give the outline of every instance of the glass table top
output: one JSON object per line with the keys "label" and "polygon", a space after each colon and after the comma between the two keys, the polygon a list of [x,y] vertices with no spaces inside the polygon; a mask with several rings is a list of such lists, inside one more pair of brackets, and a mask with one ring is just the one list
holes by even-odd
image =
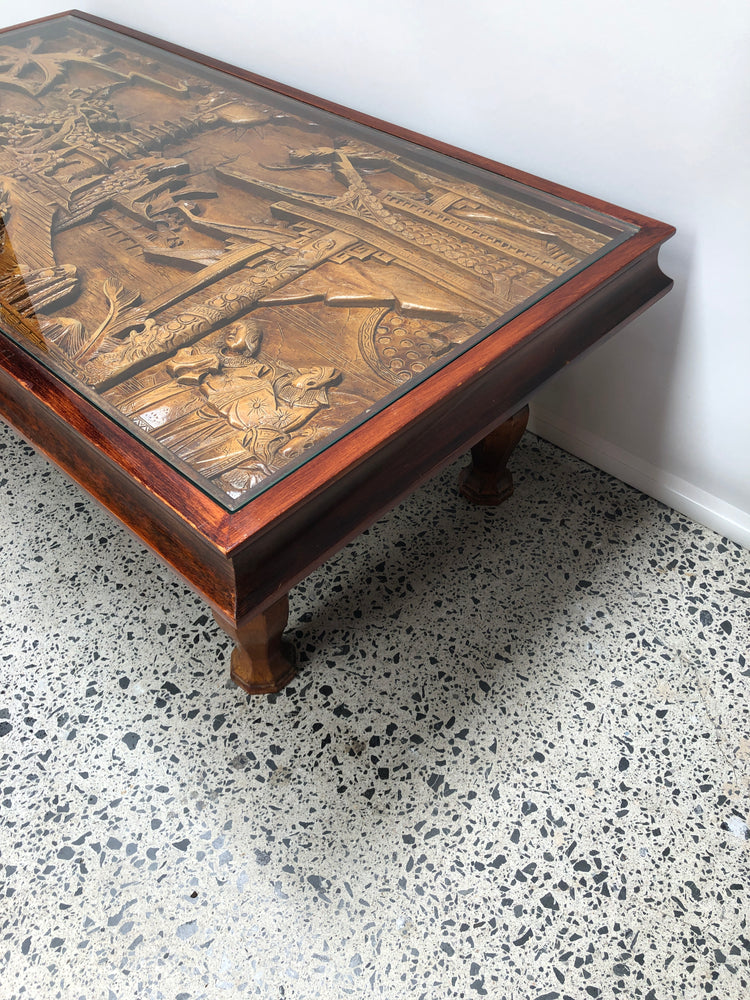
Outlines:
{"label": "glass table top", "polygon": [[0,34],[0,324],[4,333],[225,507],[236,509],[636,232],[620,221],[316,108],[69,15],[44,23]]}

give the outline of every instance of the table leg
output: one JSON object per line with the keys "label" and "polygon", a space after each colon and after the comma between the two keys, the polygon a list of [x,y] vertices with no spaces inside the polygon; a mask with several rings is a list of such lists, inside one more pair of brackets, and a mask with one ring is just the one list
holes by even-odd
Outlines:
{"label": "table leg", "polygon": [[289,607],[288,594],[284,596],[262,613],[238,625],[234,624],[215,611],[214,616],[217,622],[232,638],[236,644],[231,656],[231,679],[250,694],[272,693],[281,690],[296,674],[294,663],[294,646],[283,641],[282,636],[287,623]]}
{"label": "table leg", "polygon": [[513,493],[513,483],[511,474],[507,467],[508,459],[524,433],[529,415],[528,405],[524,407],[485,437],[471,449],[472,463],[461,471],[459,478],[459,489],[462,495],[472,503],[483,505],[498,505]]}

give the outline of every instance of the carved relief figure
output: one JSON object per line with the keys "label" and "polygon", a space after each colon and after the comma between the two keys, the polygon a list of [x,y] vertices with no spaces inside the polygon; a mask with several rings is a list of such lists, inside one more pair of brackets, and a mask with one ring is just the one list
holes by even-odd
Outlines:
{"label": "carved relief figure", "polygon": [[315,366],[309,369],[276,371],[256,357],[263,336],[257,323],[240,321],[229,327],[221,347],[208,353],[197,347],[182,348],[165,367],[171,378],[148,390],[130,396],[122,408],[178,457],[198,469],[209,478],[221,477],[229,484],[257,484],[314,442],[322,434],[332,429],[307,426],[312,416],[329,405],[328,389],[340,376],[333,367]]}
{"label": "carved relief figure", "polygon": [[465,180],[443,174],[439,157],[388,142],[360,126],[332,125],[324,114],[241,81],[207,72],[163,52],[156,61],[142,45],[119,37],[115,47],[106,31],[70,18],[7,34],[0,47],[0,320],[7,332],[94,400],[105,400],[128,426],[230,505],[245,501],[255,487],[312,451],[345,424],[428,373],[511,311],[582,266],[613,238],[604,227],[547,204],[521,201],[516,188],[467,167]]}

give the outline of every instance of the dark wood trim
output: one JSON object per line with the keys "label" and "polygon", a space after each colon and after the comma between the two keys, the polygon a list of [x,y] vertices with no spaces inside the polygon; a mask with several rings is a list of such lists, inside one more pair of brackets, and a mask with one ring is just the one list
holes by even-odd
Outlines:
{"label": "dark wood trim", "polygon": [[0,28],[0,35],[8,32],[32,27],[68,16],[72,16],[81,17],[86,19],[90,16],[82,12],[74,9],[67,10],[22,22],[6,27]]}
{"label": "dark wood trim", "polygon": [[[675,232],[672,227],[396,126],[91,15],[70,11],[72,15],[301,101],[498,174],[546,193],[641,227],[632,236],[402,396],[237,511],[230,512],[13,343],[0,339],[0,411],[32,444],[47,455],[166,561],[235,628],[278,602],[294,584],[444,466],[473,446],[522,406],[545,380],[669,290],[672,283],[658,268],[658,247]],[[55,18],[26,22],[25,27]]]}
{"label": "dark wood trim", "polygon": [[[331,460],[325,452],[305,466],[310,476],[306,497],[294,503],[277,492],[300,489],[291,476],[273,489],[263,515],[272,519],[264,524],[249,521],[255,504],[234,515],[230,527],[237,543],[230,555],[237,574],[240,617],[264,608],[417,488],[518,410],[538,386],[576,355],[668,291],[672,282],[658,270],[655,249],[649,260],[643,261],[627,287],[618,286],[616,294],[593,296],[509,354],[505,354],[475,372],[453,397],[441,395],[432,406],[412,415],[412,420],[389,437],[378,428],[378,445],[360,456],[353,434],[329,448],[340,452]],[[337,470],[348,457],[350,463],[345,474],[332,475],[323,489],[315,464],[330,461]],[[390,422],[384,410],[383,421]]]}
{"label": "dark wood trim", "polygon": [[[185,482],[162,462],[83,399],[67,392],[65,387],[12,343],[0,339],[0,413],[32,446],[51,460],[164,561],[213,606],[233,617],[236,606],[234,570],[231,563],[210,539],[210,524],[192,525],[175,507],[180,501],[179,490]],[[159,493],[168,493],[171,485],[176,487],[173,504],[167,503]],[[147,470],[159,478],[152,489],[146,484]],[[139,468],[139,452],[145,464]]]}
{"label": "dark wood trim", "polygon": [[[646,249],[623,268],[622,257],[629,258],[624,244],[611,253],[617,260],[603,258],[417,386],[357,428],[232,515],[226,539],[228,553],[244,544],[249,535],[257,534],[302,503],[317,490],[346,473],[414,424],[414,420],[431,419],[431,413],[445,405],[456,407],[457,393],[473,398],[466,390],[485,370],[507,364],[514,352],[532,347],[543,361],[545,352],[551,352],[540,378],[503,409],[506,416],[513,403],[519,404],[553,374],[634,312],[642,309],[673,284],[657,267],[658,240],[639,235]],[[577,320],[577,314],[585,315],[595,304],[598,310],[596,327],[583,327]],[[631,313],[622,313],[621,299],[625,294]],[[565,342],[554,342],[560,328],[565,328]]]}
{"label": "dark wood trim", "polygon": [[[0,366],[24,390],[23,401],[33,398],[73,431],[87,440],[95,451],[98,459],[109,461],[125,472],[142,491],[165,504],[197,531],[216,542],[225,532],[227,511],[202,492],[187,479],[117,423],[10,340],[3,338],[0,342]],[[39,438],[34,444],[51,457],[45,443],[45,428],[43,422],[38,430]],[[73,467],[67,472],[84,486],[85,469]],[[16,423],[8,413],[9,422]]]}

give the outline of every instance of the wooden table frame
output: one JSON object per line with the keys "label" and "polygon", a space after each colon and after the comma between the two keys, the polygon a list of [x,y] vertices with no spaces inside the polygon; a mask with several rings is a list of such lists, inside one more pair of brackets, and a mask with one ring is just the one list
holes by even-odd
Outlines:
{"label": "wooden table frame", "polygon": [[0,413],[37,449],[44,453],[178,573],[212,608],[218,622],[236,641],[231,675],[245,690],[256,693],[279,690],[294,673],[282,642],[290,588],[441,468],[472,447],[473,467],[464,477],[463,493],[474,502],[498,503],[510,490],[505,464],[526,423],[522,412],[531,394],[553,374],[668,291],[672,283],[658,268],[658,247],[675,232],[672,227],[505,166],[90,15],[72,11],[77,16],[313,105],[611,216],[640,228],[636,233],[476,345],[236,511],[228,511],[4,336],[0,338]]}

